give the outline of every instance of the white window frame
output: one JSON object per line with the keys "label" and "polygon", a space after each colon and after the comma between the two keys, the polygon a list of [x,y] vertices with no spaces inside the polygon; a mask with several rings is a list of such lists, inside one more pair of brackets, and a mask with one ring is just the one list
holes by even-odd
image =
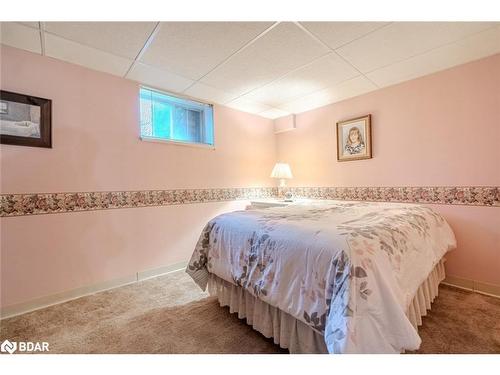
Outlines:
{"label": "white window frame", "polygon": [[[170,135],[171,139],[167,139],[158,137],[142,136],[141,131],[141,116],[139,108],[139,137],[141,141],[157,143],[161,143],[174,145],[208,149],[215,150],[215,118],[214,114],[215,110],[213,103],[204,102],[185,96],[158,89],[144,85],[140,85],[139,90],[142,89],[148,90],[182,100],[185,100],[191,102],[199,103],[203,105],[208,105],[212,107],[212,122],[213,144],[206,144],[208,143],[181,141],[173,139],[173,110],[171,114],[171,120]],[[201,116],[202,125],[201,128],[201,135],[203,139],[206,131],[205,120],[205,116]],[[181,104],[186,108],[200,112],[200,108],[194,105],[191,106],[188,102]],[[165,101],[169,103],[176,104],[175,102]],[[140,94],[139,96],[139,102],[140,100]]]}

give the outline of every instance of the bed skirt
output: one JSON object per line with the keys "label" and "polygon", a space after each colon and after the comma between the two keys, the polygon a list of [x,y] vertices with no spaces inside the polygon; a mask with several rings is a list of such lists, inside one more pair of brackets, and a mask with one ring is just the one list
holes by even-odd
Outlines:
{"label": "bed skirt", "polygon": [[[268,338],[273,338],[275,344],[290,351],[290,353],[328,353],[327,348],[322,335],[301,321],[275,307],[262,301],[243,289],[210,273],[208,284],[208,290],[211,295],[217,297],[221,306],[229,306],[230,313],[238,313],[238,318],[243,319],[256,330]],[[421,284],[406,313],[407,317],[415,328],[422,324],[422,316],[426,315],[433,301],[438,294],[438,286],[445,276],[444,258],[433,269],[426,280]]]}

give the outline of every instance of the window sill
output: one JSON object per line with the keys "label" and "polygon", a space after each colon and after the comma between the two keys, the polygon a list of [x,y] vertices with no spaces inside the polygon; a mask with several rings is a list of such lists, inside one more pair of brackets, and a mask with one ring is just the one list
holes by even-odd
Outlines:
{"label": "window sill", "polygon": [[151,137],[139,137],[142,141],[159,143],[163,143],[181,146],[185,146],[199,148],[213,150],[215,150],[215,146],[213,145],[198,143],[192,143],[177,141]]}

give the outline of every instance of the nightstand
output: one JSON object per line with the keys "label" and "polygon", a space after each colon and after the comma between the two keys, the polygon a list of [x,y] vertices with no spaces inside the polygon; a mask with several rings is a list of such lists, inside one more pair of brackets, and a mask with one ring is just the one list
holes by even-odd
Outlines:
{"label": "nightstand", "polygon": [[295,202],[285,202],[284,200],[278,199],[256,199],[250,201],[250,205],[246,208],[249,209],[257,209],[275,207],[284,207],[294,203]]}

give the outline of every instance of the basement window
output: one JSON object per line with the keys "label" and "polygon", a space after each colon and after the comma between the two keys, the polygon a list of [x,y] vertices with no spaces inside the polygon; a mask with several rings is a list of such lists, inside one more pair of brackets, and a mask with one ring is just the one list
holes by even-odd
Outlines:
{"label": "basement window", "polygon": [[142,140],[169,142],[192,145],[213,146],[214,142],[213,109],[212,105],[207,104],[174,96],[170,94],[147,88],[141,86],[140,91],[140,132]]}

